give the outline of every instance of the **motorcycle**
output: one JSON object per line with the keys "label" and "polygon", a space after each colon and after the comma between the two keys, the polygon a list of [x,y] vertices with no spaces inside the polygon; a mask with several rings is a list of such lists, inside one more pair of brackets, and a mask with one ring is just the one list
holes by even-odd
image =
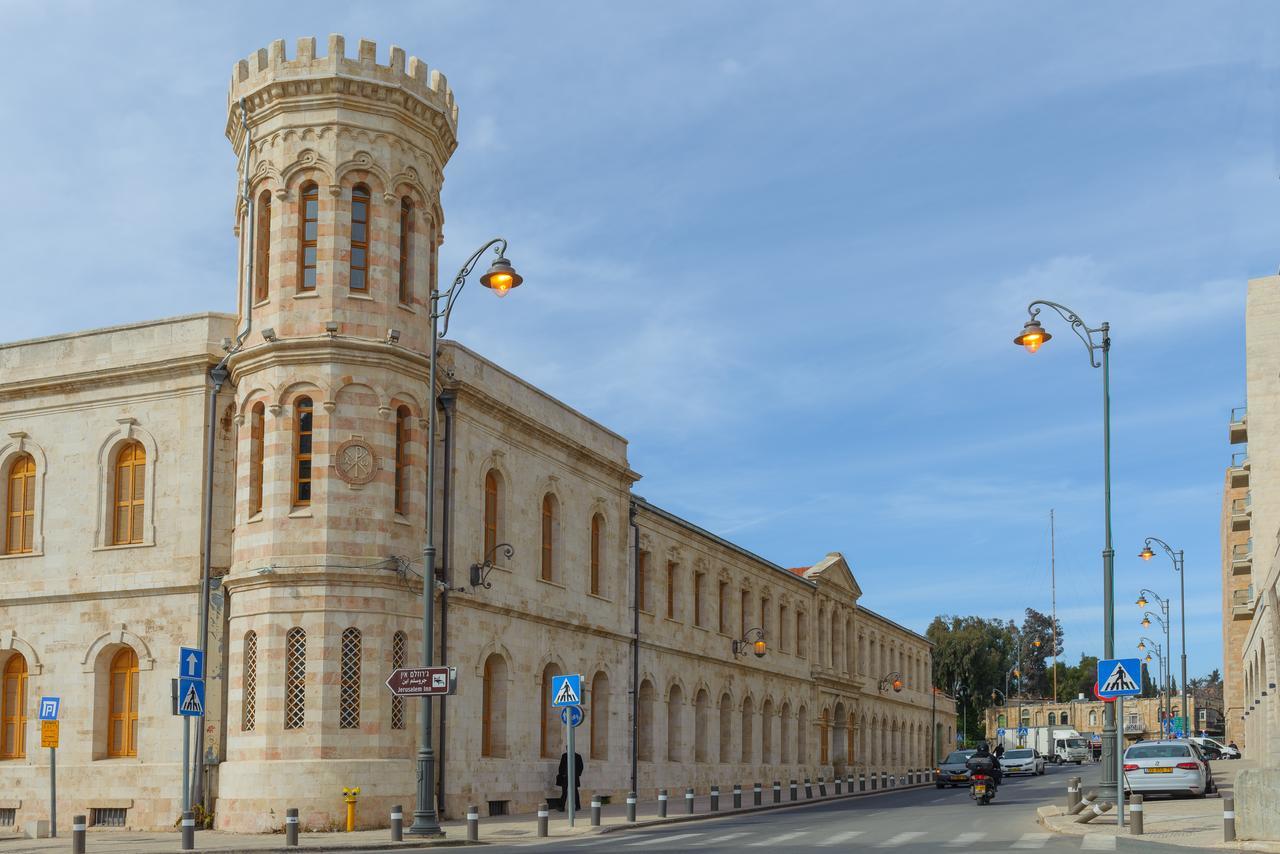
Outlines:
{"label": "motorcycle", "polygon": [[971,777],[971,787],[970,796],[980,806],[989,804],[995,794],[996,788],[994,779],[980,772],[975,772]]}

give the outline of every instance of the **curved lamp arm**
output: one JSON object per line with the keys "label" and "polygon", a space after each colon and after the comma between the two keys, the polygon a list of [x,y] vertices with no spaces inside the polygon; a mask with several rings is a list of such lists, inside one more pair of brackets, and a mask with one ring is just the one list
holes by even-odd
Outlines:
{"label": "curved lamp arm", "polygon": [[1151,549],[1152,543],[1158,545],[1168,554],[1172,561],[1176,572],[1181,572],[1183,568],[1181,559],[1182,551],[1173,549],[1168,543],[1157,537],[1146,537],[1144,543],[1144,552],[1138,555],[1146,560]]}
{"label": "curved lamp arm", "polygon": [[[504,560],[510,560],[514,555],[514,549],[509,543],[501,543],[494,546],[487,554],[482,562],[472,564],[470,568],[470,585],[473,589],[477,587],[483,587],[491,590],[492,584],[488,580],[488,576],[496,565],[495,556],[500,551]],[[462,588],[458,588],[456,592],[465,592]]]}
{"label": "curved lamp arm", "polygon": [[892,671],[880,678],[878,688],[879,692],[883,693],[888,689],[892,688],[894,692],[901,692],[903,685],[902,676],[900,672],[896,671]]}
{"label": "curved lamp arm", "polygon": [[504,258],[508,244],[505,238],[498,237],[490,240],[482,246],[463,264],[450,287],[442,293],[438,293],[436,300],[444,299],[444,307],[431,316],[431,320],[443,319],[443,327],[440,333],[441,337],[447,336],[449,319],[454,303],[465,285],[467,278],[486,251],[492,247],[497,246],[494,253],[500,258]]}
{"label": "curved lamp arm", "polygon": [[1145,611],[1143,617],[1149,619],[1154,618],[1162,627],[1167,629],[1167,627],[1164,619],[1159,615],[1149,611]]}
{"label": "curved lamp arm", "polygon": [[758,657],[764,657],[766,650],[765,633],[761,627],[747,629],[741,639],[731,641],[731,651],[735,658],[744,655],[750,650]]}
{"label": "curved lamp arm", "polygon": [[[1108,331],[1110,326],[1106,323],[1096,328],[1091,328],[1072,310],[1058,303],[1045,300],[1034,300],[1028,306],[1030,320],[1036,320],[1043,307],[1051,308],[1068,323],[1088,349],[1091,366],[1095,368],[1101,367],[1101,363],[1095,355],[1097,351],[1109,349],[1110,342]],[[1094,334],[1099,335],[1099,341],[1094,341]]]}

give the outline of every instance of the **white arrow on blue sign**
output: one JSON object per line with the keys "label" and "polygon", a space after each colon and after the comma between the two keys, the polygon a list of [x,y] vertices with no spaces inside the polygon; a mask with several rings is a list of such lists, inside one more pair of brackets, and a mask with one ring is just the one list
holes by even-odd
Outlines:
{"label": "white arrow on blue sign", "polygon": [[1002,727],[997,729],[997,737],[1004,737],[1006,733],[1006,729]]}
{"label": "white arrow on blue sign", "polygon": [[575,706],[580,704],[582,696],[580,674],[557,675],[552,677],[552,698],[551,705],[554,707]]}
{"label": "white arrow on blue sign", "polygon": [[180,659],[179,677],[187,679],[205,679],[205,661],[204,654],[201,650],[194,648],[180,647]]}
{"label": "white arrow on blue sign", "polygon": [[1097,666],[1097,683],[1099,696],[1107,698],[1130,696],[1135,696],[1141,693],[1140,681],[1141,665],[1138,658],[1099,660]]}
{"label": "white arrow on blue sign", "polygon": [[584,716],[581,706],[562,707],[560,715],[562,722],[573,727],[577,727],[582,723]]}

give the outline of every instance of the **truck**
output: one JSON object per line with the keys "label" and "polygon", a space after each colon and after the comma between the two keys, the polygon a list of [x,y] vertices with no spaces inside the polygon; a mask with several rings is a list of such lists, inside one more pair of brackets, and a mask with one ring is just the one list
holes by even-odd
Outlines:
{"label": "truck", "polygon": [[1017,729],[1009,727],[998,741],[1006,750],[1020,747],[1035,749],[1048,761],[1057,764],[1069,762],[1079,764],[1090,758],[1089,742],[1077,731],[1070,727],[1058,727],[1036,726],[1027,728],[1027,734],[1020,738]]}

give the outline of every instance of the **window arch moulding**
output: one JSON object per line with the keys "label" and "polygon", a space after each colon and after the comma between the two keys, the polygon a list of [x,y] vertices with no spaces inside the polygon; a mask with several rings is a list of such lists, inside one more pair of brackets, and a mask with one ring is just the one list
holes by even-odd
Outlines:
{"label": "window arch moulding", "polygon": [[40,675],[43,669],[43,665],[31,644],[19,637],[13,629],[8,629],[0,632],[0,653],[16,652],[22,655],[26,659],[28,676]]}
{"label": "window arch moulding", "polygon": [[[119,426],[106,437],[99,447],[97,466],[97,507],[94,551],[154,546],[156,541],[155,524],[155,497],[156,471],[160,461],[157,442],[149,432],[139,427],[137,419],[126,417],[116,419]],[[116,457],[123,446],[132,441],[140,442],[145,452],[142,536],[141,543],[112,544],[114,512],[114,486]]]}
{"label": "window arch moulding", "polygon": [[139,671],[148,671],[154,668],[155,661],[146,642],[138,635],[128,630],[126,624],[121,623],[113,630],[101,635],[89,645],[81,662],[82,673],[95,673],[98,658],[108,646],[123,645],[131,647],[137,655]]}
{"label": "window arch moulding", "polygon": [[29,455],[35,466],[34,487],[34,513],[33,536],[30,550],[15,554],[5,554],[5,532],[0,528],[0,559],[13,558],[29,558],[43,555],[44,539],[43,535],[45,480],[48,469],[47,458],[41,446],[31,440],[29,435],[21,430],[7,434],[7,440],[0,444],[0,502],[7,501],[8,472],[20,455]]}

